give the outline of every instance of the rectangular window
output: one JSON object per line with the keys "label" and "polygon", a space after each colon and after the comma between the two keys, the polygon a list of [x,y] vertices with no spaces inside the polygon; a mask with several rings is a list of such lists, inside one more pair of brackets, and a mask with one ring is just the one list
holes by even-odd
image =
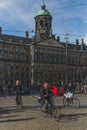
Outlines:
{"label": "rectangular window", "polygon": [[0,46],[0,51],[2,51],[2,46]]}
{"label": "rectangular window", "polygon": [[7,53],[4,53],[4,59],[7,59],[8,58]]}
{"label": "rectangular window", "polygon": [[10,52],[13,52],[13,48],[10,48]]}
{"label": "rectangular window", "polygon": [[6,46],[4,49],[4,51],[7,51],[8,50]]}

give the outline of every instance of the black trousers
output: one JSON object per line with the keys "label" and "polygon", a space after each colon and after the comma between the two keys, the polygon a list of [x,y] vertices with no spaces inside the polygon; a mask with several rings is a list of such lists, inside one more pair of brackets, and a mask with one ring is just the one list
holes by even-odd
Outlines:
{"label": "black trousers", "polygon": [[21,94],[20,93],[16,93],[16,104],[19,105],[21,104]]}
{"label": "black trousers", "polygon": [[49,98],[45,99],[44,109],[45,108],[46,109],[49,103],[52,109],[53,107],[53,103],[51,98]]}

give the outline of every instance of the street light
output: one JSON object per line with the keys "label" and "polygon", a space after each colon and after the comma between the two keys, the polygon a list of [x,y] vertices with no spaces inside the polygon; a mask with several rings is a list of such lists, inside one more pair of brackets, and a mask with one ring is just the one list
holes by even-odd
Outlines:
{"label": "street light", "polygon": [[67,69],[68,63],[68,54],[67,56],[68,53],[67,48],[68,42],[69,36],[68,38],[69,34],[69,33],[64,34],[67,36],[64,38],[66,40],[65,51],[65,67],[66,71],[65,72],[65,81],[67,85],[68,81],[68,76],[67,71],[68,73]]}

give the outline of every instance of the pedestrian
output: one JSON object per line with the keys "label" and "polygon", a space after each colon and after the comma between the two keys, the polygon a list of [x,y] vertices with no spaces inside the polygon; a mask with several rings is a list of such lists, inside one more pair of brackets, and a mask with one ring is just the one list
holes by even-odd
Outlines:
{"label": "pedestrian", "polygon": [[83,83],[83,88],[84,94],[87,94],[87,82],[85,80]]}
{"label": "pedestrian", "polygon": [[22,96],[21,98],[22,86],[20,85],[20,81],[18,80],[16,80],[15,90],[16,94],[16,104],[19,108],[20,105],[22,108],[23,103],[22,105]]}

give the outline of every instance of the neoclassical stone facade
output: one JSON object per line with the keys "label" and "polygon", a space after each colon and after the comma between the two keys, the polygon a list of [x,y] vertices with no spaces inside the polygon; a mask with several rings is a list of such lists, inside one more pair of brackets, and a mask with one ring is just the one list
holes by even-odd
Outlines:
{"label": "neoclassical stone facade", "polygon": [[67,80],[70,81],[82,81],[86,79],[87,79],[87,50],[83,50],[69,49],[69,45],[68,43],[67,56],[67,67],[66,64],[66,49],[65,45],[60,43],[60,42],[55,39],[51,38],[50,38],[46,40],[38,43],[37,44],[33,44],[31,45],[34,51],[32,52],[34,52],[33,57],[34,55],[34,59],[32,68],[34,72],[32,81],[38,83],[38,80],[42,81],[47,80],[51,83],[57,83],[59,81],[66,81],[66,73],[67,75]]}
{"label": "neoclassical stone facade", "polygon": [[[30,53],[29,46],[26,44],[25,46],[24,43],[20,43],[20,40],[18,43],[11,41],[10,42],[5,40],[3,42],[3,36],[1,33],[0,38],[1,36],[2,40],[0,40],[0,82],[1,86],[3,83],[3,85],[7,84],[11,85],[9,84],[14,84],[16,79],[18,79],[22,81],[22,83],[23,83],[27,82],[28,84],[30,77],[30,65],[29,67],[30,61]],[[5,36],[6,38],[7,36],[10,37],[11,39],[11,36],[8,36],[9,35]]]}
{"label": "neoclassical stone facade", "polygon": [[[28,32],[26,32],[26,37],[21,37],[8,35],[2,34],[1,27],[0,30],[0,86],[5,86],[6,84],[11,85],[15,85],[15,81],[18,79],[22,82],[20,83],[27,85],[36,84],[40,81],[49,80],[50,84],[55,83],[59,81],[63,81],[65,82],[67,77],[67,81],[82,81],[86,79],[87,79],[87,47],[84,42],[83,39],[81,44],[79,44],[78,39],[75,44],[65,43],[61,42],[58,36],[57,40],[54,35],[52,33],[52,17],[48,10],[46,8],[45,4],[43,4],[40,10],[35,18],[35,35],[32,39],[28,37]],[[67,56],[66,53],[66,48],[67,50]],[[67,60],[67,65],[66,63]]]}

